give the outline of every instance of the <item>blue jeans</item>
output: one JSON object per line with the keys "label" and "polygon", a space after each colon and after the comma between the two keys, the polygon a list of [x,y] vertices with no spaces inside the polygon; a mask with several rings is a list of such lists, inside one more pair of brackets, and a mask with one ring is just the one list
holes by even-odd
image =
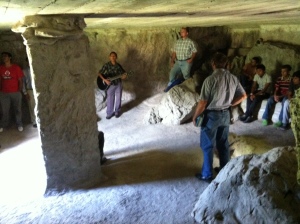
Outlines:
{"label": "blue jeans", "polygon": [[290,100],[286,97],[284,97],[282,101],[282,107],[279,117],[279,121],[281,121],[283,125],[285,125],[289,124],[290,113],[290,109],[289,104],[290,106]]}
{"label": "blue jeans", "polygon": [[230,114],[229,110],[223,112],[219,111],[206,111],[204,119],[201,127],[200,144],[201,149],[202,147],[203,155],[204,159],[201,173],[203,177],[213,177],[213,151],[216,145],[219,154],[220,166],[221,169],[227,164],[230,159],[230,154],[228,138],[229,130],[230,118]]}
{"label": "blue jeans", "polygon": [[182,74],[184,79],[186,79],[190,78],[190,72],[192,65],[192,63],[188,63],[187,61],[179,61],[177,60],[173,66],[170,72],[169,77],[169,85],[176,80],[178,74]]}
{"label": "blue jeans", "polygon": [[[281,102],[282,104],[282,106],[279,117],[279,121],[283,123],[284,124],[288,124],[289,122],[289,101],[287,97],[284,97]],[[271,96],[268,100],[264,113],[262,117],[263,119],[267,120],[269,119],[269,115],[270,111],[275,104],[278,103],[274,100],[274,96]]]}

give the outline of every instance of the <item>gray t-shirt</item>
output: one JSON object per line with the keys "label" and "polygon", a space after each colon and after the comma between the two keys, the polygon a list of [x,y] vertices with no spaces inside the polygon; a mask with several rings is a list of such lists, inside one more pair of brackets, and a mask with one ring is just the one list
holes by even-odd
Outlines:
{"label": "gray t-shirt", "polygon": [[225,109],[230,107],[232,102],[235,97],[242,96],[245,92],[237,77],[231,74],[228,70],[224,69],[215,69],[212,75],[206,78],[201,89],[200,100],[208,101],[206,109],[211,110],[220,110]]}

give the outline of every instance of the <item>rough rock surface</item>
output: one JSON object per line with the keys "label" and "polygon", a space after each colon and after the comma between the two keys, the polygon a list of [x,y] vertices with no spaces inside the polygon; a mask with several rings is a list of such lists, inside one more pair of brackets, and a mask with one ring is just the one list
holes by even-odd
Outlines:
{"label": "rough rock surface", "polygon": [[181,124],[185,122],[193,116],[193,113],[198,101],[199,94],[195,92],[195,84],[193,79],[188,79],[181,84],[174,87],[168,91],[162,99],[158,106],[152,108],[149,115],[145,120],[150,124],[162,123],[165,124],[173,124],[177,125]]}
{"label": "rough rock surface", "polygon": [[300,50],[299,46],[271,41],[267,42],[260,40],[257,44],[253,46],[247,55],[246,62],[248,63],[253,57],[257,56],[261,58],[262,62],[266,67],[266,72],[273,77],[273,79],[280,75],[280,69],[282,65],[287,64],[291,65],[292,69],[292,72],[299,70]]}
{"label": "rough rock surface", "polygon": [[282,147],[280,148],[275,148],[262,155],[249,155],[241,156],[231,160],[221,171],[215,179],[201,195],[193,210],[192,214],[197,222],[202,223],[300,223],[300,217],[299,211],[300,207],[300,190],[297,185],[296,178],[297,167],[296,154],[292,147]]}
{"label": "rough rock surface", "polygon": [[[37,103],[36,109],[38,128],[44,157],[47,176],[47,193],[52,193],[49,191],[60,191],[71,188],[84,187],[90,187],[95,185],[100,182],[101,175],[100,170],[100,156],[98,142],[98,132],[96,123],[95,102],[93,87],[91,80],[90,64],[88,58],[90,51],[88,39],[81,30],[80,17],[68,17],[55,16],[51,17],[43,17],[42,22],[36,17],[36,24],[33,16],[29,20],[25,20],[23,25],[19,26],[25,41],[33,79],[35,99]],[[67,35],[58,37],[54,35],[50,37],[44,36],[35,36],[33,31],[36,29],[50,28],[53,32],[76,30],[76,33],[81,32],[76,42]],[[33,35],[25,35],[28,31]]]}

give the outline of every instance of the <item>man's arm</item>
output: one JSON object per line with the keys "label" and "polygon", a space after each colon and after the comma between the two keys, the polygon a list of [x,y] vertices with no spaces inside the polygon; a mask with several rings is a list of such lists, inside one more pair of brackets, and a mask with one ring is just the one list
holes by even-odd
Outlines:
{"label": "man's arm", "polygon": [[194,53],[193,52],[191,58],[187,60],[188,63],[192,63],[196,56],[196,54],[197,52]]}
{"label": "man's arm", "polygon": [[22,92],[23,92],[23,79],[21,76],[18,80],[19,91]]}
{"label": "man's arm", "polygon": [[256,94],[257,95],[263,95],[267,90],[271,84],[272,83],[266,83],[263,89]]}
{"label": "man's arm", "polygon": [[110,83],[112,82],[108,79],[106,79],[99,71],[98,76],[108,85],[112,84]]}
{"label": "man's arm", "polygon": [[203,113],[206,107],[208,101],[200,100],[198,103],[197,108],[196,106],[196,110],[193,116],[193,124],[196,125],[196,118]]}
{"label": "man's arm", "polygon": [[172,52],[171,59],[171,68],[173,66],[176,60],[176,52]]}
{"label": "man's arm", "polygon": [[235,106],[242,102],[243,100],[247,98],[247,94],[245,92],[244,94],[238,97],[234,98],[231,104],[231,106]]}

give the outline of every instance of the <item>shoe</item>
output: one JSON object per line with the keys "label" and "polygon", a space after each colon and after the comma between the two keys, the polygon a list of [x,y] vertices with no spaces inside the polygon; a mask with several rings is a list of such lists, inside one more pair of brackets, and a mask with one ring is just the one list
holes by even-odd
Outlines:
{"label": "shoe", "polygon": [[114,117],[119,118],[121,115],[121,113],[118,113],[114,115],[116,116]]}
{"label": "shoe", "polygon": [[33,127],[36,128],[37,128],[37,124],[33,124]]}
{"label": "shoe", "polygon": [[3,128],[0,128],[0,132],[3,132]]}
{"label": "shoe", "polygon": [[262,125],[265,126],[269,125],[268,124],[268,121],[265,119],[262,120]]}
{"label": "shoe", "polygon": [[108,159],[106,157],[102,157],[104,158],[101,158],[100,163],[102,165],[106,162],[107,162]]}
{"label": "shoe", "polygon": [[198,173],[194,176],[197,178],[202,181],[208,182],[209,183],[213,180],[212,176],[208,177],[201,176],[203,175],[200,173]]}
{"label": "shoe", "polygon": [[110,119],[116,114],[112,113],[114,114],[108,115],[107,114],[106,119]]}
{"label": "shoe", "polygon": [[288,125],[287,124],[283,124],[280,128],[280,129],[286,131],[284,130],[288,130]]}
{"label": "shoe", "polygon": [[280,121],[277,122],[273,124],[275,125],[273,126],[277,127],[281,127],[282,126],[282,122]]}
{"label": "shoe", "polygon": [[220,167],[216,167],[212,169],[214,170],[217,174],[220,172]]}
{"label": "shoe", "polygon": [[246,117],[248,118],[242,122],[246,123],[249,123],[253,121],[253,119],[254,121],[253,116],[248,116],[250,117]]}
{"label": "shoe", "polygon": [[21,126],[19,126],[18,129],[21,133],[23,131],[23,127]]}
{"label": "shoe", "polygon": [[239,116],[239,120],[241,121],[245,121],[248,117],[246,114],[242,114],[244,115]]}

